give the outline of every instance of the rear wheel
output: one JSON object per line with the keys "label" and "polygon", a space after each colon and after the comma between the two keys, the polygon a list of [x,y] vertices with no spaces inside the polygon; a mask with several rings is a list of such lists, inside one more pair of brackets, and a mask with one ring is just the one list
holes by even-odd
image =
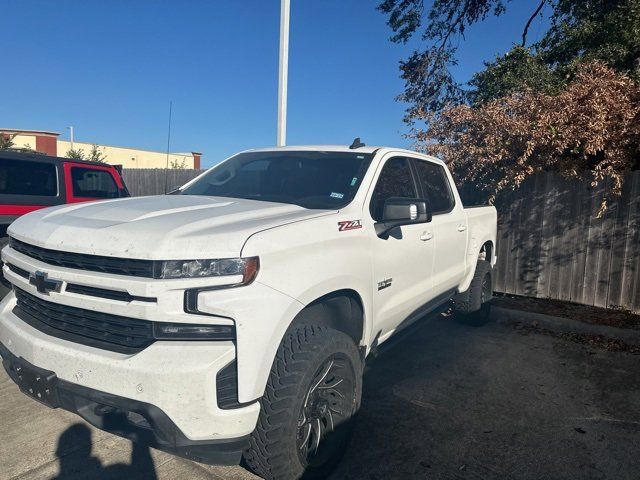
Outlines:
{"label": "rear wheel", "polygon": [[492,271],[490,261],[480,260],[477,263],[473,278],[467,291],[459,294],[454,298],[455,312],[461,315],[468,319],[480,322],[487,320],[490,312],[490,301],[492,298]]}
{"label": "rear wheel", "polygon": [[261,400],[261,410],[257,426],[251,437],[249,449],[244,453],[244,459],[252,471],[266,479],[287,480],[301,478],[324,478],[340,460],[350,436],[354,417],[359,409],[362,385],[362,364],[357,347],[351,338],[344,333],[328,328],[310,325],[300,325],[290,330],[282,341],[272,368],[264,396]]}

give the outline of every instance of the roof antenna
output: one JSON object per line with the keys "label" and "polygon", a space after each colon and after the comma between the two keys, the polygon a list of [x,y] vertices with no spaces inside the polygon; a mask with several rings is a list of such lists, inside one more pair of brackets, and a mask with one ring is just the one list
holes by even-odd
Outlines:
{"label": "roof antenna", "polygon": [[349,147],[349,149],[357,149],[365,146],[365,144],[361,142],[360,137],[356,137],[352,143]]}

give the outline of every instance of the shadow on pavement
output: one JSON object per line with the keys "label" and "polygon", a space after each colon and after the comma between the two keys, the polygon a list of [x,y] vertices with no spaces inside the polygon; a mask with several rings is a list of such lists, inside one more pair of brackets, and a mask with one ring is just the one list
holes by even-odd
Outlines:
{"label": "shadow on pavement", "polygon": [[157,477],[153,461],[148,447],[136,443],[132,443],[132,452],[130,464],[119,463],[106,466],[103,466],[98,458],[92,455],[92,431],[84,424],[78,423],[69,427],[60,435],[56,452],[60,466],[60,472],[56,479],[63,480],[85,479],[90,478],[95,480],[118,479],[142,479],[155,480]]}

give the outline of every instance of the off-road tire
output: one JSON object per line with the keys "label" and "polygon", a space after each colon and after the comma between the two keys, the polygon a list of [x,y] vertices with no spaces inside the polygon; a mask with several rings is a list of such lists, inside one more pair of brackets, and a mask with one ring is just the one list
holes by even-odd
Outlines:
{"label": "off-road tire", "polygon": [[465,316],[472,316],[478,319],[485,319],[489,314],[492,289],[492,269],[489,261],[479,260],[477,263],[473,278],[467,291],[456,295],[454,299],[455,313]]}
{"label": "off-road tire", "polygon": [[[287,332],[277,352],[263,396],[260,401],[261,409],[256,428],[250,437],[250,445],[243,455],[245,466],[266,480],[291,480],[301,478],[325,478],[339,461],[349,439],[354,419],[360,405],[362,386],[362,363],[357,347],[352,339],[340,331],[313,325],[297,325]],[[353,372],[353,380],[347,382],[347,391],[353,390],[353,399],[349,398],[345,412],[348,419],[339,425],[334,436],[326,440],[325,452],[331,454],[321,465],[311,465],[301,458],[299,444],[300,415],[309,398],[309,392],[317,378],[319,369],[331,358],[340,358],[340,364],[349,365],[348,371]]]}

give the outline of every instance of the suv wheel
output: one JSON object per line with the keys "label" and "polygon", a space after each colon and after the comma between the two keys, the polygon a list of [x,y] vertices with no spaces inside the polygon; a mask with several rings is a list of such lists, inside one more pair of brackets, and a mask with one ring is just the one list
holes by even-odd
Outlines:
{"label": "suv wheel", "polygon": [[340,460],[350,436],[355,415],[359,409],[362,385],[362,364],[357,347],[351,338],[342,332],[323,327],[308,325],[299,325],[288,331],[278,350],[261,403],[261,410],[256,428],[251,437],[249,449],[244,453],[244,459],[251,470],[265,479],[287,480],[301,478],[325,478],[328,473]]}

